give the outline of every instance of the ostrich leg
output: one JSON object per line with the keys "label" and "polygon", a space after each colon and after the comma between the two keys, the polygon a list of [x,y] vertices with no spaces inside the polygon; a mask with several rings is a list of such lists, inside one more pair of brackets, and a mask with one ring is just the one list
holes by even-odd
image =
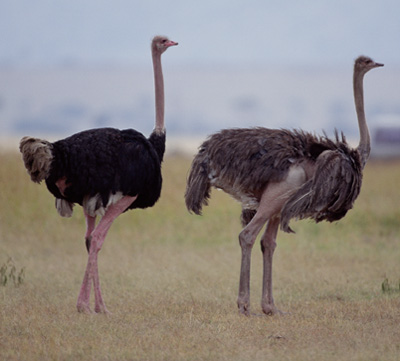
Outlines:
{"label": "ostrich leg", "polygon": [[[286,179],[279,183],[271,183],[264,191],[260,199],[259,206],[256,213],[253,218],[249,223],[242,231],[239,236],[239,240],[242,250],[242,256],[239,289],[238,301],[237,301],[240,312],[246,315],[250,315],[250,273],[251,251],[257,236],[265,223],[270,220],[264,235],[264,245],[269,240],[268,252],[264,253],[264,277],[271,276],[272,259],[273,251],[271,246],[274,244],[279,223],[279,217],[277,217],[287,199],[296,187],[304,179],[304,171],[296,169],[292,169],[289,173]],[[271,278],[268,283],[266,288],[271,288]],[[272,302],[273,306],[272,292],[269,292]],[[268,311],[267,307],[264,312]]]}
{"label": "ostrich leg", "polygon": [[[77,307],[79,312],[91,313],[89,304],[90,298],[91,284],[89,278],[89,273],[85,271],[85,276],[81,288],[78,301]],[[84,210],[86,222],[86,231],[85,238],[87,251],[89,254],[90,250],[91,240],[91,235],[95,227],[95,223],[96,217],[88,215]]]}
{"label": "ostrich leg", "polygon": [[274,251],[276,247],[276,238],[280,221],[280,218],[276,216],[270,219],[268,223],[265,231],[261,239],[261,247],[263,255],[263,287],[261,303],[262,309],[264,313],[268,315],[272,315],[276,313],[280,313],[281,312],[275,308],[272,290],[272,262]]}
{"label": "ostrich leg", "polygon": [[90,248],[89,252],[88,261],[83,281],[77,303],[77,308],[79,312],[91,312],[89,304],[91,281],[93,280],[95,300],[95,312],[101,312],[106,313],[108,312],[105,305],[101,294],[98,271],[98,254],[103,244],[108,231],[114,221],[120,214],[124,212],[127,208],[138,197],[125,196],[116,203],[109,206],[107,210],[97,226],[94,229],[91,234]]}
{"label": "ostrich leg", "polygon": [[266,218],[260,218],[258,211],[252,220],[242,231],[239,235],[239,242],[241,247],[242,255],[241,260],[241,264],[239,288],[239,292],[237,301],[239,312],[248,316],[250,315],[250,277],[251,255],[252,248],[254,244],[256,238],[261,229],[266,222]]}
{"label": "ostrich leg", "polygon": [[237,301],[239,312],[248,316],[250,315],[250,276],[251,254],[252,248],[257,236],[268,219],[274,214],[276,207],[276,200],[273,199],[280,190],[279,184],[271,184],[264,192],[261,197],[259,207],[256,213],[252,219],[242,231],[239,235],[239,241],[242,252],[240,277],[239,288],[239,292]]}

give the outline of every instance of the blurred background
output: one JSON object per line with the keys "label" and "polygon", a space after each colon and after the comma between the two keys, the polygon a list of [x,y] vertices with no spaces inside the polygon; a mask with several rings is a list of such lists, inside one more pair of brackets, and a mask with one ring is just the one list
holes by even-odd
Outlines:
{"label": "blurred background", "polygon": [[285,0],[205,0],[201,1],[69,0],[24,0],[14,1],[0,0],[0,142],[16,146],[18,137],[28,134],[56,139],[88,128],[108,126],[120,128],[134,128],[148,135],[154,126],[154,96],[150,47],[151,38],[157,34],[167,35],[180,44],[163,55],[166,96],[166,123],[170,147],[196,147],[205,136],[222,128],[255,126],[297,128],[332,135],[335,128],[345,133],[351,142],[358,140],[358,131],[352,93],[352,70],[354,58],[363,54],[385,64],[384,68],[372,71],[365,78],[365,105],[373,142],[373,156],[400,156],[400,2],[396,0]]}

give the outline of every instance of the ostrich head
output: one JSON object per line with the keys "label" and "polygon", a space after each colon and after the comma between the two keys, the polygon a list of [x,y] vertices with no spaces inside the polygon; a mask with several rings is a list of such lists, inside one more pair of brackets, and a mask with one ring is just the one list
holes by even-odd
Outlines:
{"label": "ostrich head", "polygon": [[377,67],[381,67],[385,64],[377,63],[370,58],[366,56],[359,56],[355,61],[354,67],[354,71],[357,72],[362,73],[363,75],[369,71],[370,70]]}
{"label": "ostrich head", "polygon": [[152,41],[152,48],[153,52],[155,52],[161,54],[167,50],[170,46],[174,46],[178,45],[178,43],[168,39],[168,37],[164,36],[155,36]]}

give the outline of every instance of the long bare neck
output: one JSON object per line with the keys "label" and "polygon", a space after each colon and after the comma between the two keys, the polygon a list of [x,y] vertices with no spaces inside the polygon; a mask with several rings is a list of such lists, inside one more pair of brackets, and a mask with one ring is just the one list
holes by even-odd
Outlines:
{"label": "long bare neck", "polygon": [[364,106],[363,81],[364,74],[354,70],[353,83],[354,97],[357,116],[358,120],[360,136],[360,141],[357,149],[360,155],[362,167],[364,167],[369,156],[370,152],[370,137],[368,127],[366,122]]}
{"label": "long bare neck", "polygon": [[156,116],[155,127],[154,132],[157,134],[161,134],[165,133],[164,120],[164,86],[162,69],[161,60],[161,54],[153,50],[152,54],[153,62],[154,75],[155,93],[155,106]]}

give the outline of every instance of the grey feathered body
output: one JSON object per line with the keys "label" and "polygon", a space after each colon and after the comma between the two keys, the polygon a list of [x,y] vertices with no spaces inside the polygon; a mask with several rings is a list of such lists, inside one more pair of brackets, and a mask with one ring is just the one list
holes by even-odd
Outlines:
{"label": "grey feathered body", "polygon": [[293,218],[311,218],[318,222],[323,220],[334,221],[343,217],[352,206],[360,191],[362,177],[360,157],[357,151],[349,147],[343,135],[341,140],[336,132],[336,140],[331,140],[325,136],[318,137],[308,132],[261,128],[225,129],[211,136],[201,145],[198,153],[194,158],[188,179],[185,197],[187,208],[197,214],[201,213],[202,205],[206,205],[210,195],[211,186],[222,189],[241,203],[243,208],[242,221],[245,225],[250,221],[258,207],[261,194],[271,182],[280,182],[285,180],[292,166],[298,165],[314,169],[311,176],[301,187],[293,191],[281,211],[281,228],[290,233],[289,221]]}

